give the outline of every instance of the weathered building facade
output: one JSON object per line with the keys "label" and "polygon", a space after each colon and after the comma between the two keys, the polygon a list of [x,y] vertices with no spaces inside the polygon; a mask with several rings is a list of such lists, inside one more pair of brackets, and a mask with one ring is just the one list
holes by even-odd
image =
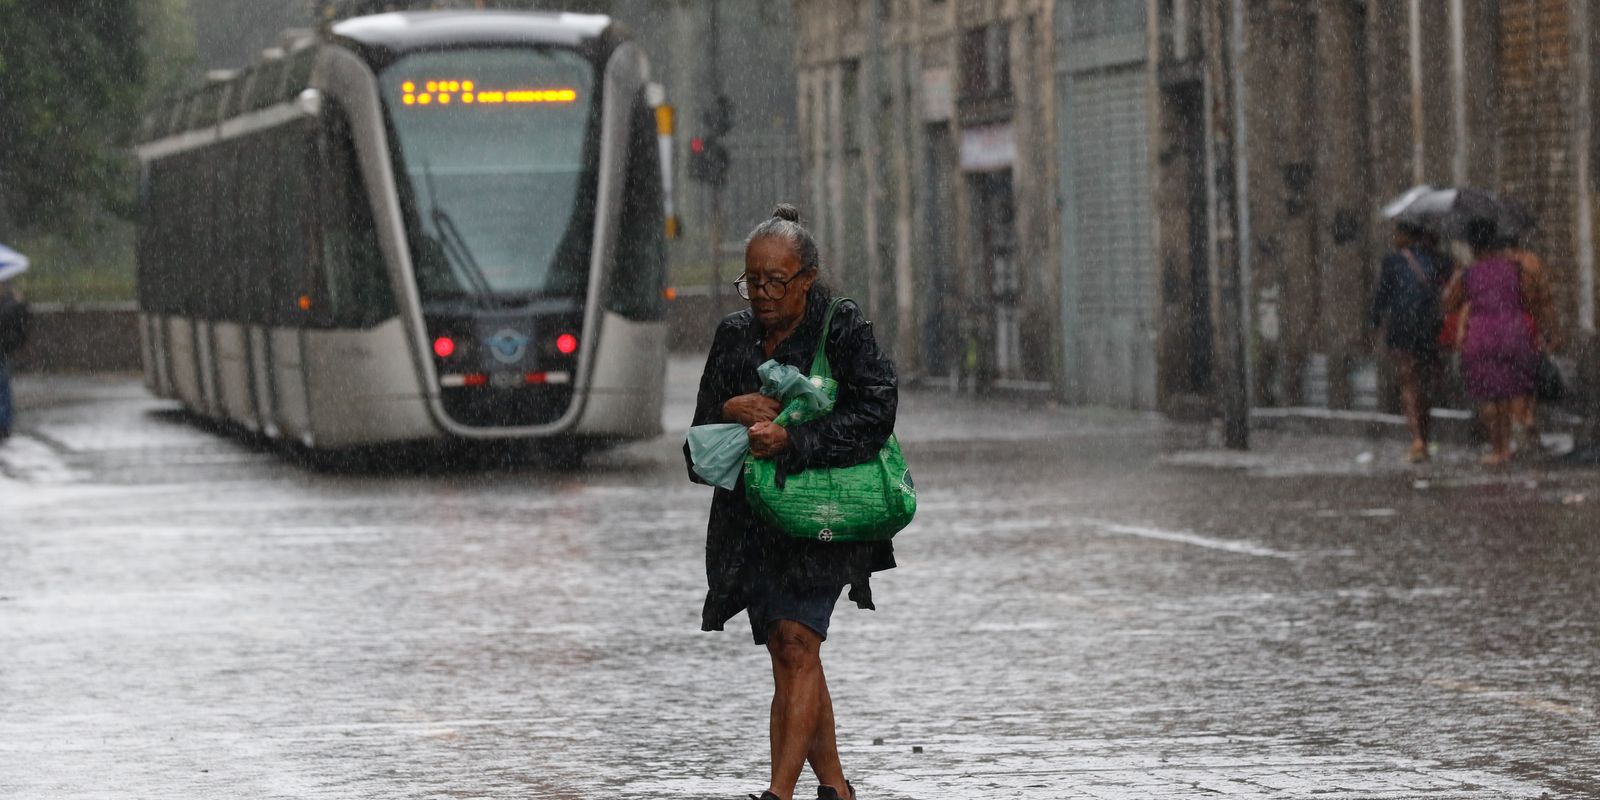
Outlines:
{"label": "weathered building facade", "polygon": [[[1415,184],[1480,186],[1507,193],[1533,207],[1540,224],[1530,243],[1551,269],[1566,338],[1586,348],[1594,333],[1594,154],[1593,119],[1595,14],[1585,0],[1340,0],[1312,4],[1290,0],[1155,0],[1151,30],[1158,117],[1153,138],[1156,157],[1157,260],[1161,267],[1160,393],[1164,406],[1207,405],[1214,397],[1229,343],[1210,324],[1218,310],[1233,305],[1243,322],[1244,378],[1251,405],[1323,405],[1342,409],[1385,399],[1386,381],[1365,330],[1365,309],[1389,232],[1375,212],[1384,201]],[[1224,246],[1232,246],[1241,272],[1237,296],[1220,292],[1217,270]],[[1218,222],[1218,165],[1231,169],[1236,217]],[[1377,367],[1378,392],[1363,392],[1361,376]]]}
{"label": "weathered building facade", "polygon": [[798,5],[798,73],[802,150],[813,229],[822,237],[836,284],[863,300],[892,341],[903,368],[927,379],[974,387],[1046,391],[1069,401],[1140,407],[1154,404],[1156,307],[1147,122],[1151,102],[1145,6],[1123,0],[809,0]]}
{"label": "weathered building facade", "polygon": [[908,373],[967,386],[1043,389],[1065,402],[1163,410],[1187,416],[1214,412],[1221,387],[1237,384],[1250,406],[1314,405],[1344,408],[1387,404],[1387,375],[1366,326],[1366,307],[1388,232],[1376,213],[1384,201],[1415,184],[1483,186],[1516,196],[1540,216],[1533,245],[1551,266],[1568,341],[1587,340],[1594,329],[1594,43],[1597,13],[1579,0],[803,0],[796,5],[798,100],[805,205],[825,248],[834,283],[865,302]]}

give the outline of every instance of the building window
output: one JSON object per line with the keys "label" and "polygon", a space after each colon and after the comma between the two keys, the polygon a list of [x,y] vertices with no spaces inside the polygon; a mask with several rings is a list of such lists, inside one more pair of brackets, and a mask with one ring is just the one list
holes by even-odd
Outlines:
{"label": "building window", "polygon": [[997,23],[963,31],[961,46],[961,85],[963,97],[968,98],[1009,95],[1011,91],[1009,40],[1006,24]]}
{"label": "building window", "polygon": [[1126,0],[1073,0],[1069,16],[1069,36],[1072,40],[1079,41],[1111,36],[1121,36],[1144,33],[1147,14],[1146,3]]}

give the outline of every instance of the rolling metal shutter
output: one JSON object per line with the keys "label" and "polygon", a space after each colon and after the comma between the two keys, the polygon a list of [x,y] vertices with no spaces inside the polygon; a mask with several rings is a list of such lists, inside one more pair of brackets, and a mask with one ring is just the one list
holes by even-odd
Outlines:
{"label": "rolling metal shutter", "polygon": [[1058,51],[1058,156],[1062,165],[1063,299],[1066,369],[1077,402],[1128,408],[1149,408],[1154,406],[1156,365],[1154,312],[1158,300],[1153,250],[1147,102],[1148,78],[1142,31],[1123,29],[1089,37],[1065,35]]}

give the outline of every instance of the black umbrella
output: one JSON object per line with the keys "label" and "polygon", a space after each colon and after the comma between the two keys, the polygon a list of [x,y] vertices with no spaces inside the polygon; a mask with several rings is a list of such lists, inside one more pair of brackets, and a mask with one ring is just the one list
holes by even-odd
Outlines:
{"label": "black umbrella", "polygon": [[1453,238],[1463,238],[1469,227],[1476,223],[1487,223],[1492,226],[1497,238],[1504,240],[1520,240],[1532,232],[1536,225],[1536,220],[1530,209],[1520,202],[1500,194],[1479,188],[1465,187],[1455,190],[1455,196],[1444,218],[1444,231]]}

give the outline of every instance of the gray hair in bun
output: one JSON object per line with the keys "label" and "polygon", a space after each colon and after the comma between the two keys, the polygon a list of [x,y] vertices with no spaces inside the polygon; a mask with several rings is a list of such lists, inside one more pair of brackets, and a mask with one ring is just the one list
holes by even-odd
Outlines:
{"label": "gray hair in bun", "polygon": [[746,246],[758,239],[771,237],[787,242],[794,248],[801,265],[801,273],[817,270],[820,265],[819,250],[810,232],[800,224],[800,212],[796,206],[781,202],[774,209],[770,218],[758,224],[747,237]]}

